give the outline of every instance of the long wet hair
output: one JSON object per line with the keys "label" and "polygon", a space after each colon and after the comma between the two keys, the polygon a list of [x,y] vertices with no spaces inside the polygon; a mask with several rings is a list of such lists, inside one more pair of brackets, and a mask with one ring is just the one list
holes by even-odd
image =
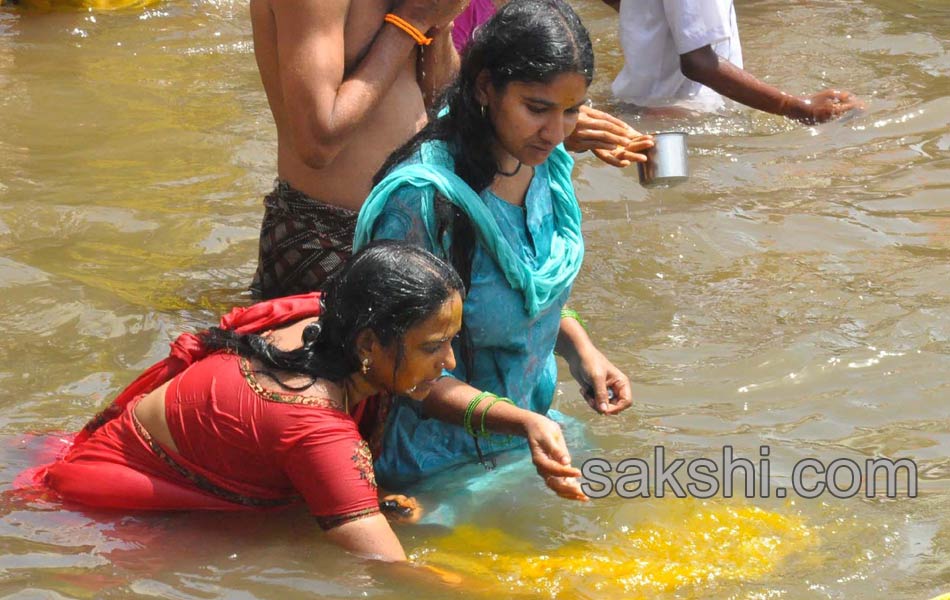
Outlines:
{"label": "long wet hair", "polygon": [[302,347],[284,352],[256,334],[241,334],[214,327],[203,334],[203,342],[212,350],[226,349],[261,362],[270,377],[287,389],[300,390],[283,384],[272,372],[285,371],[339,382],[360,369],[361,363],[356,347],[357,335],[366,330],[371,330],[385,347],[396,345],[396,370],[403,355],[403,338],[409,329],[435,314],[454,292],[466,294],[462,281],[449,265],[423,249],[403,241],[381,240],[370,244],[350,258],[340,271],[328,281],[323,298],[323,308],[319,320],[304,329]]}

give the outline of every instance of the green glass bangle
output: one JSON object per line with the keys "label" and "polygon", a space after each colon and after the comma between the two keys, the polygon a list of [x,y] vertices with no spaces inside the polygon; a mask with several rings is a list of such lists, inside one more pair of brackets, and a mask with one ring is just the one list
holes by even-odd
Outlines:
{"label": "green glass bangle", "polygon": [[583,320],[578,312],[572,309],[566,307],[562,309],[560,314],[561,318],[569,318],[573,319],[579,323],[583,327],[585,331],[588,331],[587,325],[585,320]]}
{"label": "green glass bangle", "polygon": [[481,422],[480,437],[486,437],[491,434],[486,427],[486,416],[488,412],[496,403],[501,402],[509,403],[514,406],[515,404],[510,398],[495,396],[484,410],[481,416]]}
{"label": "green glass bangle", "polygon": [[478,405],[485,397],[494,396],[492,393],[485,391],[476,395],[468,404],[463,420],[463,425],[465,432],[472,436],[477,436],[472,425],[471,420],[475,410]]}

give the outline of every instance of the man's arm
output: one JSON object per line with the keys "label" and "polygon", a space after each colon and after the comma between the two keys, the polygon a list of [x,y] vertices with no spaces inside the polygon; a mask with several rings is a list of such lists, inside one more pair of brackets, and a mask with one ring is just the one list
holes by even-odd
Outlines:
{"label": "man's arm", "polygon": [[452,41],[452,24],[429,32],[434,41],[429,46],[421,48],[419,58],[417,72],[417,79],[421,88],[426,108],[431,109],[443,91],[456,76],[459,68],[459,57]]}
{"label": "man's arm", "polygon": [[827,90],[806,98],[789,95],[759,80],[746,71],[719,57],[709,44],[680,56],[681,71],[687,78],[702,84],[731,99],[756,109],[783,116],[806,123],[821,123],[838,117],[845,112],[854,108],[860,108],[864,105],[848,91]]}
{"label": "man's arm", "polygon": [[[393,25],[384,24],[358,66],[344,78],[344,24],[351,0],[281,0],[271,3],[277,31],[277,47],[282,96],[288,115],[293,146],[303,161],[312,168],[323,168],[350,142],[353,134],[366,117],[372,113],[398,76],[416,45],[412,38]],[[392,11],[424,32],[451,17],[450,2],[441,4],[432,0],[405,0]]]}

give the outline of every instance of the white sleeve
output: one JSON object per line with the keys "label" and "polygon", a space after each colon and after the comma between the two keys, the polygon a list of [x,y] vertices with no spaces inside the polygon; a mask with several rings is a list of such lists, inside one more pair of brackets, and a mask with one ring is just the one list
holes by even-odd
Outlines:
{"label": "white sleeve", "polygon": [[730,39],[731,33],[731,22],[732,0],[663,0],[665,15],[676,47],[677,53],[681,55],[706,46]]}

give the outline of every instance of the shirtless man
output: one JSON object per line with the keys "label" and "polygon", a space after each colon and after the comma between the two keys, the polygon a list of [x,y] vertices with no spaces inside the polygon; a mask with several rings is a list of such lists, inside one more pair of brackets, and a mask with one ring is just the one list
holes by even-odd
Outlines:
{"label": "shirtless man", "polygon": [[[265,198],[265,213],[261,229],[259,264],[251,288],[256,296],[268,298],[317,290],[350,254],[357,213],[370,190],[372,176],[390,154],[426,124],[426,106],[456,73],[458,58],[451,41],[451,20],[467,5],[467,0],[251,0],[250,7],[257,64],[278,132],[278,181],[274,191]],[[434,40],[427,46],[419,46],[409,34],[383,19],[388,12],[400,17]]]}

